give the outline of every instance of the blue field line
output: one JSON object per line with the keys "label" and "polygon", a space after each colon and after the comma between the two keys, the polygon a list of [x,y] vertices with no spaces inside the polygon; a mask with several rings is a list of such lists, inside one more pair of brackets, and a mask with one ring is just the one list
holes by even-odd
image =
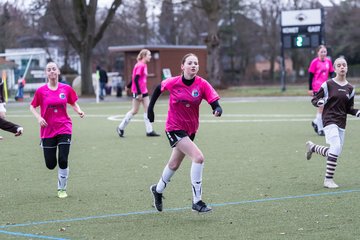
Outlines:
{"label": "blue field line", "polygon": [[49,236],[45,236],[33,234],[30,234],[18,232],[12,232],[1,230],[0,229],[0,234],[4,234],[9,235],[20,237],[27,237],[39,239],[43,239],[60,240],[70,240],[68,239],[62,238]]}
{"label": "blue field line", "polygon": [[292,199],[297,199],[311,197],[315,197],[333,195],[337,195],[341,194],[348,193],[360,192],[360,189],[355,189],[353,190],[347,190],[335,192],[328,192],[311,194],[307,194],[295,196],[289,196],[274,198],[269,198],[252,200],[248,200],[236,202],[228,202],[216,204],[211,204],[211,206],[221,207],[223,206],[232,205],[236,205],[250,203],[266,202],[270,201],[274,201]]}
{"label": "blue field line", "polygon": [[[36,222],[32,222],[20,224],[15,224],[0,226],[0,229],[5,229],[17,227],[22,227],[38,225],[57,223],[73,222],[107,218],[119,217],[123,217],[137,215],[144,215],[158,213],[156,210],[148,210],[146,211],[141,211],[124,213],[93,216],[77,218],[66,219],[58,220],[53,220]],[[346,190],[334,192],[328,192],[309,194],[291,196],[287,196],[274,198],[268,198],[251,200],[247,200],[235,202],[229,202],[221,203],[209,204],[209,206],[217,207],[221,207],[231,205],[238,205],[250,203],[257,203],[275,201],[292,199],[296,199],[312,197],[316,197],[333,195],[337,195],[349,193],[353,193],[360,192],[360,189],[354,189],[352,190]],[[189,210],[191,207],[184,207],[180,208],[176,208],[164,209],[164,212],[174,212],[178,211]]]}

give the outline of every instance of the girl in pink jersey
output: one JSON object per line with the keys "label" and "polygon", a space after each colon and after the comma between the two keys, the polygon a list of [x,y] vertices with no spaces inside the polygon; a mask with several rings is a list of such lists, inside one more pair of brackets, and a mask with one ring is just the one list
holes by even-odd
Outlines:
{"label": "girl in pink jersey", "polygon": [[[321,86],[334,72],[331,60],[327,56],[327,50],[324,45],[320,45],[317,49],[317,58],[313,59],[308,69],[309,73],[309,90],[308,92],[310,96],[314,96],[319,90]],[[312,125],[316,133],[321,136],[324,136],[322,117],[322,112],[323,108],[319,107],[317,110],[316,118],[312,121]]]}
{"label": "girl in pink jersey", "polygon": [[158,211],[162,211],[163,207],[162,202],[162,194],[174,173],[180,166],[186,154],[192,161],[191,172],[191,179],[193,199],[192,206],[192,210],[201,213],[209,212],[213,210],[202,201],[202,176],[204,164],[204,155],[193,141],[199,126],[199,106],[204,98],[212,107],[214,116],[220,117],[222,113],[222,109],[218,102],[220,98],[212,86],[204,79],[197,75],[199,68],[197,56],[191,53],[184,56],[181,66],[183,75],[166,79],[156,88],[150,102],[148,110],[148,117],[151,123],[154,121],[154,114],[153,110],[155,102],[162,92],[167,91],[170,93],[168,115],[166,121],[166,134],[172,148],[172,153],[168,162],[164,169],[161,177],[158,183],[150,187],[154,200],[154,206]]}
{"label": "girl in pink jersey", "polygon": [[137,57],[137,62],[134,67],[132,75],[132,80],[128,87],[131,87],[131,92],[133,93],[132,108],[129,112],[127,112],[124,118],[116,129],[119,136],[124,138],[124,131],[125,127],[129,124],[134,115],[138,113],[141,102],[144,109],[144,118],[146,130],[146,136],[151,137],[161,136],[155,132],[147,116],[147,111],[149,104],[149,96],[147,86],[147,77],[148,73],[147,68],[147,62],[149,62],[151,58],[151,52],[147,49],[142,49]]}
{"label": "girl in pink jersey", "polygon": [[[57,82],[60,71],[57,65],[53,62],[49,62],[46,67],[45,71],[47,76],[47,84],[44,85],[36,90],[34,97],[30,105],[30,110],[36,118],[40,126],[40,130],[41,146],[43,149],[45,161],[47,168],[51,170],[55,168],[58,162],[59,166],[58,173],[58,198],[67,198],[66,188],[69,173],[68,158],[70,148],[72,132],[72,123],[71,119],[67,113],[67,104],[70,104],[76,113],[78,113],[82,119],[85,115],[76,102],[78,98],[74,90],[69,85]],[[40,115],[35,109],[40,106]],[[58,149],[58,160],[56,155]]]}

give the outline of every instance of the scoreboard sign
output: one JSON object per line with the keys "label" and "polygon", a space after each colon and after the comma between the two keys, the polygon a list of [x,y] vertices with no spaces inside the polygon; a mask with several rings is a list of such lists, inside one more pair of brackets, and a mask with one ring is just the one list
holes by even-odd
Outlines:
{"label": "scoreboard sign", "polygon": [[322,33],[323,29],[322,20],[322,13],[321,9],[312,9],[308,10],[302,10],[286,11],[282,11],[281,16],[281,37],[283,48],[289,49],[290,48],[314,48],[322,44]]}

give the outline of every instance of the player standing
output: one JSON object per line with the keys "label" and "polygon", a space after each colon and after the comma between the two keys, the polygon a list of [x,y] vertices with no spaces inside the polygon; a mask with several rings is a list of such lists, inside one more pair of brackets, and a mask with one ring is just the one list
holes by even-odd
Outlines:
{"label": "player standing", "polygon": [[[317,57],[311,61],[308,71],[309,73],[309,92],[308,92],[310,96],[314,96],[319,90],[322,84],[332,75],[334,71],[331,60],[327,56],[327,50],[324,45],[320,45],[317,49]],[[318,106],[316,117],[312,122],[312,125],[316,133],[321,136],[324,136],[322,117],[321,118],[323,108]]]}

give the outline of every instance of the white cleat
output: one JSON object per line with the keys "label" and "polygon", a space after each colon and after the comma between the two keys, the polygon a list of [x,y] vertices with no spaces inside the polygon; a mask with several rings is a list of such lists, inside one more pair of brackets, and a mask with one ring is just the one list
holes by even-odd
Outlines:
{"label": "white cleat", "polygon": [[306,144],[306,151],[305,155],[307,160],[310,160],[312,156],[313,151],[311,150],[314,145],[314,143],[310,141],[307,141]]}
{"label": "white cleat", "polygon": [[324,187],[327,188],[331,189],[340,187],[335,183],[333,179],[325,179],[324,182]]}

